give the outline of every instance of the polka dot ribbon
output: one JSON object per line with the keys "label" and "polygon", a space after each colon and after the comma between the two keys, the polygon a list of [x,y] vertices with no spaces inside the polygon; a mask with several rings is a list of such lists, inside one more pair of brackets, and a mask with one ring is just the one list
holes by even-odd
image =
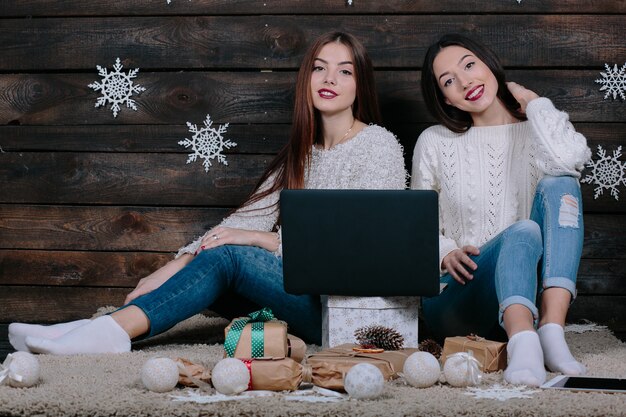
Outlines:
{"label": "polka dot ribbon", "polygon": [[251,313],[246,317],[235,320],[230,329],[226,337],[224,345],[225,350],[228,357],[233,357],[243,330],[247,324],[251,323],[251,358],[260,357],[264,356],[264,322],[272,320],[275,318],[270,308],[266,307],[258,311]]}

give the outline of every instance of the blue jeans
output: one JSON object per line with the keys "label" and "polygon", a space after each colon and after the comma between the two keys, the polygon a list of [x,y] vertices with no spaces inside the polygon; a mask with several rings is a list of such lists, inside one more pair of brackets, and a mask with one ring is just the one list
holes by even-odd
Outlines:
{"label": "blue jeans", "polygon": [[226,245],[200,252],[191,262],[157,289],[134,300],[127,305],[136,305],[146,314],[150,322],[150,332],[145,336],[153,336],[170,328],[179,322],[194,315],[211,306],[218,298],[230,291],[251,301],[259,306],[270,307],[277,318],[286,321],[289,326],[289,331],[310,343],[321,344],[321,306],[319,296],[295,295],[286,293],[283,286],[282,260],[267,250],[251,246]]}
{"label": "blue jeans", "polygon": [[[478,267],[473,273],[473,279],[464,285],[459,284],[449,273],[441,276],[441,282],[449,285],[437,296],[423,299],[423,312],[426,323],[436,338],[466,335],[472,333],[488,337],[501,331],[503,311],[511,304],[520,304],[526,306],[537,321],[538,311],[536,306],[537,286],[541,283],[541,290],[551,287],[565,288],[572,294],[572,301],[576,295],[575,283],[582,249],[583,237],[582,201],[579,183],[574,177],[555,177],[547,176],[540,181],[537,187],[529,220],[521,220],[511,225],[480,248],[480,254],[471,257]],[[538,266],[540,260],[541,267],[538,280]]]}

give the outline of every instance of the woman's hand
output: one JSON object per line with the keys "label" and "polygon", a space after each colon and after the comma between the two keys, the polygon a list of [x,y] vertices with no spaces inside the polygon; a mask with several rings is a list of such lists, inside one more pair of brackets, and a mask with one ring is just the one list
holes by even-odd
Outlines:
{"label": "woman's hand", "polygon": [[247,230],[220,226],[217,226],[205,234],[201,241],[201,245],[199,251],[211,249],[223,245],[238,245],[257,246],[272,251],[277,251],[279,243],[277,233]]}
{"label": "woman's hand", "polygon": [[456,249],[452,251],[445,256],[442,262],[442,268],[446,270],[458,282],[463,285],[465,285],[465,280],[473,280],[473,275],[467,270],[475,271],[477,267],[476,263],[468,255],[477,255],[480,253],[479,249],[471,245],[466,245],[459,249]]}
{"label": "woman's hand", "polygon": [[514,97],[519,103],[521,107],[520,109],[522,113],[526,113],[526,108],[529,102],[540,97],[534,92],[526,88],[521,85],[514,82],[506,82],[507,86],[509,90]]}
{"label": "woman's hand", "polygon": [[165,265],[139,281],[135,289],[128,294],[124,302],[124,306],[138,297],[148,293],[156,289],[193,260],[193,256],[189,254],[185,254],[178,258],[169,262]]}

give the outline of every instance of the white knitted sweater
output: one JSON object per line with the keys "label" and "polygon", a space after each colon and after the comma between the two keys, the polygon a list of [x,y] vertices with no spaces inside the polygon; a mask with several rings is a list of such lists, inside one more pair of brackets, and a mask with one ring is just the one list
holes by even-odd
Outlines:
{"label": "white knitted sweater", "polygon": [[466,132],[457,134],[441,125],[430,127],[421,134],[417,142],[413,156],[411,189],[434,189],[439,192],[440,264],[445,256],[453,250],[469,244],[479,247],[516,221],[529,218],[537,182],[545,175],[567,175],[579,178],[582,168],[591,155],[584,136],[576,132],[565,113],[556,109],[548,98],[537,98],[529,103],[526,110],[528,121],[498,126],[472,127]]}
{"label": "white knitted sweater", "polygon": [[[305,172],[304,187],[309,189],[406,189],[407,174],[404,165],[403,148],[392,133],[377,125],[369,125],[351,139],[328,150],[324,150],[313,147],[310,165]],[[220,225],[239,229],[263,231],[273,231],[277,223],[279,190],[242,209],[239,209],[222,221]],[[178,251],[177,258],[185,253],[195,253],[199,247],[203,236]],[[273,180],[271,176],[261,189],[266,189]],[[279,247],[278,255],[282,254],[282,247]]]}

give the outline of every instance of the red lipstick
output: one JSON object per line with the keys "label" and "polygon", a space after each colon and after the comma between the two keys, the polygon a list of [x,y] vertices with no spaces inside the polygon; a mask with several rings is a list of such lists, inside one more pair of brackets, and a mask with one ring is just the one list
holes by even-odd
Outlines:
{"label": "red lipstick", "polygon": [[335,92],[329,89],[324,89],[326,88],[318,90],[318,95],[322,98],[327,99],[331,99],[335,98],[338,94]]}
{"label": "red lipstick", "polygon": [[466,94],[465,99],[471,101],[475,101],[481,98],[484,92],[484,85],[480,85],[473,88]]}

